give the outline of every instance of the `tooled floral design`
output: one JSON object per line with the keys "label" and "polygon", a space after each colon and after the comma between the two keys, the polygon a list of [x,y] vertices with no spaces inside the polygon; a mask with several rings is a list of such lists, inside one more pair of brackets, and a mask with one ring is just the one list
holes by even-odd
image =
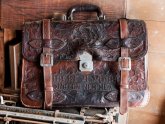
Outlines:
{"label": "tooled floral design", "polygon": [[[146,53],[147,47],[145,24],[141,21],[135,21],[137,20],[129,21],[128,19],[129,33],[129,37],[128,39],[124,41],[120,39],[120,32],[119,23],[116,21],[111,21],[85,22],[81,23],[81,22],[64,23],[56,22],[51,22],[51,32],[50,32],[53,43],[52,46],[50,44],[46,44],[44,45],[51,48],[53,53],[54,53],[54,60],[59,60],[63,59],[66,60],[75,59],[77,53],[84,50],[88,51],[92,54],[94,59],[99,60],[115,61],[120,55],[120,48],[123,44],[130,49],[130,56],[135,59],[139,57],[139,56],[143,56]],[[42,27],[41,22],[37,22],[39,23],[26,24],[25,28],[23,44],[23,54],[25,58],[31,61],[36,61],[38,60],[42,51],[42,47],[44,46],[42,39]]]}
{"label": "tooled floral design", "polygon": [[138,37],[138,36],[143,34],[146,33],[145,28],[144,29],[145,25],[143,21],[136,21],[136,23],[133,21],[129,21],[128,19],[128,27],[129,33],[129,37]]}
{"label": "tooled floral design", "polygon": [[119,92],[115,90],[110,92],[109,92],[105,95],[105,99],[109,100],[110,101],[118,101],[118,98]]}
{"label": "tooled floral design", "polygon": [[146,82],[145,71],[144,58],[141,58],[143,59],[137,61],[136,63],[136,67],[134,64],[133,67],[135,67],[131,69],[129,76],[129,85],[131,90],[139,91],[144,90],[145,90],[147,86],[145,85],[147,85]]}
{"label": "tooled floral design", "polygon": [[31,41],[30,40],[29,44],[32,48],[37,49],[42,49],[44,47],[50,48],[56,50],[56,51],[62,49],[66,44],[66,42],[58,39],[51,39],[50,42],[44,42],[43,40],[39,39],[35,39]]}
{"label": "tooled floral design", "polygon": [[117,53],[116,51],[120,49],[118,49],[120,45],[119,39],[113,39],[109,38],[109,33],[112,35],[110,36],[115,37],[116,34],[112,34],[113,33],[107,32],[107,31],[110,26],[111,28],[116,25],[113,24],[115,23],[110,24],[110,23],[105,22],[103,23],[96,24],[86,23],[81,25],[74,28],[72,33],[71,38],[72,40],[71,45],[73,45],[77,44],[78,49],[77,52],[80,50],[82,51],[84,50],[89,52],[93,54],[94,59],[112,60],[115,55]]}
{"label": "tooled floral design", "polygon": [[43,96],[42,95],[41,90],[42,92],[42,85],[41,87],[43,80],[42,71],[40,68],[41,67],[36,66],[35,63],[28,62],[25,60],[24,59],[25,64],[24,62],[24,74],[23,83],[25,90],[26,88],[25,92],[26,96],[32,100],[41,100]]}
{"label": "tooled floral design", "polygon": [[104,22],[102,23],[95,23],[97,24],[87,23],[83,24],[74,28],[71,36],[72,42],[80,42],[78,43],[82,45],[80,46],[86,48],[84,49],[91,48],[97,49],[95,48],[102,49],[110,49],[108,50],[113,49],[111,50],[116,49],[120,47],[120,44],[119,37],[117,37],[118,33],[115,32],[118,32],[118,28],[115,27],[117,26],[113,24],[117,24],[116,22],[112,22],[112,24],[108,22]]}
{"label": "tooled floral design", "polygon": [[39,22],[35,22],[31,23],[25,23],[25,26],[23,32],[24,32],[23,35],[23,49],[22,51],[25,58],[31,61],[35,60],[36,62],[38,58],[38,56],[42,51],[42,49],[38,49],[34,48],[33,47],[29,45],[29,42],[33,39],[41,39],[41,29],[40,31],[41,27],[41,23]]}
{"label": "tooled floral design", "polygon": [[[79,100],[80,100],[78,95],[82,95],[84,98],[85,96],[84,95],[88,95],[85,102],[88,100],[89,103],[90,99],[91,101],[96,102],[100,104],[99,102],[103,100],[105,103],[105,99],[107,100],[108,100],[108,103],[112,101],[118,101],[119,89],[113,89],[116,88],[117,82],[115,76],[120,76],[118,75],[112,71],[111,73],[111,67],[109,66],[114,66],[114,64],[110,64],[103,62],[98,63],[98,67],[95,72],[94,70],[94,75],[91,75],[93,81],[94,79],[97,80],[97,75],[100,74],[104,74],[105,78],[109,76],[113,78],[109,79],[112,81],[110,82],[105,82],[107,83],[111,83],[111,87],[113,87],[112,91],[102,92],[101,96],[96,92],[87,92],[92,90],[87,90],[85,93],[81,91],[83,88],[81,87],[81,90],[76,90],[78,91],[73,93],[72,91],[76,91],[75,89],[71,90],[72,88],[76,88],[76,85],[72,86],[71,84],[73,84],[74,78],[69,77],[75,75],[80,81],[77,82],[81,82],[83,78],[82,77],[82,73],[78,71],[78,69],[74,63],[70,64],[66,62],[62,64],[63,65],[58,64],[55,66],[59,69],[56,73],[56,74],[61,75],[66,78],[58,78],[61,80],[55,80],[55,78],[52,79],[54,79],[53,83],[54,91],[54,103],[57,104],[64,103],[64,104],[68,102],[68,104],[72,103],[74,101],[64,101],[67,100],[72,96],[75,101],[75,104]],[[25,75],[24,80],[23,82],[26,88],[27,92],[26,91],[26,96],[32,100],[42,100],[43,98],[43,91],[44,91],[42,87],[44,86],[43,81],[43,79],[41,79],[42,75],[42,69],[38,67],[37,63],[28,62],[26,63],[25,64]],[[130,73],[130,77],[131,77],[129,81],[130,85],[130,91],[140,91],[145,90],[146,86],[145,78],[146,79],[144,71],[144,64],[143,59],[140,60],[136,62],[133,62],[132,69]],[[69,86],[70,89],[65,90],[62,92],[55,86],[59,83],[63,88],[62,84],[65,84],[65,88]],[[84,78],[84,82],[85,81],[89,79]],[[65,80],[67,82],[61,82]],[[74,98],[73,95],[77,95]],[[99,86],[100,83],[97,82]],[[135,78],[139,77],[138,78],[138,79]],[[85,82],[81,83],[84,84],[84,83]],[[139,76],[140,73],[140,78]]]}

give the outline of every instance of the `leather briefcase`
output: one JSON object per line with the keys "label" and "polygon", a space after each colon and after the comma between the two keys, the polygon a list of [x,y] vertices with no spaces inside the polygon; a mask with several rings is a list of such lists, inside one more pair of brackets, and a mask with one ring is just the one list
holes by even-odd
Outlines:
{"label": "leather briefcase", "polygon": [[[57,21],[53,19],[44,19],[40,21],[26,22],[23,27],[23,41],[22,45],[23,61],[22,72],[21,95],[22,104],[27,107],[36,108],[52,109],[52,107],[97,107],[102,108],[120,106],[120,113],[123,114],[127,112],[128,107],[141,106],[145,105],[149,98],[149,93],[147,85],[147,60],[146,55],[148,46],[146,26],[144,21],[140,20],[119,19],[116,21],[112,21],[106,20],[104,15],[100,8],[94,5],[82,5],[80,6],[75,6],[69,9],[66,16],[66,20],[61,21]],[[97,20],[91,21],[73,20],[73,13],[78,12],[97,12]]]}

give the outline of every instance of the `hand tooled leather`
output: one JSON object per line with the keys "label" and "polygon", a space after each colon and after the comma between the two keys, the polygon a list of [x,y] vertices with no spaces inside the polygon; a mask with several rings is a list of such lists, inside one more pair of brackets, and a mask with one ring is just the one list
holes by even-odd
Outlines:
{"label": "hand tooled leather", "polygon": [[107,21],[85,22],[70,22],[66,23],[62,22],[51,22],[51,33],[52,45],[47,44],[43,44],[41,34],[42,36],[41,28],[42,29],[40,21],[31,23],[29,24],[25,24],[23,36],[23,54],[26,59],[30,61],[37,61],[42,51],[43,46],[46,46],[53,49],[54,55],[54,61],[59,60],[72,60],[76,59],[76,55],[80,50],[84,50],[88,51],[92,54],[94,58],[92,59],[97,60],[113,61],[117,60],[120,55],[120,47],[123,46],[128,47],[130,50],[130,55],[132,59],[136,59],[145,55],[147,51],[147,42],[145,24],[143,21],[132,20],[128,20],[129,35],[127,39],[124,41],[120,40],[119,31],[119,23],[116,21]]}
{"label": "hand tooled leather", "polygon": [[[83,74],[76,68],[78,65],[78,61],[70,61],[68,62],[64,61],[60,61],[54,65],[52,69],[53,71],[53,76],[54,98],[54,106],[80,106],[85,105],[101,107],[110,107],[117,106],[119,102],[119,92],[120,76],[120,72],[118,69],[118,62],[94,62],[94,69],[93,73],[89,74]],[[21,97],[32,100],[31,102],[36,100],[41,101],[43,100],[43,91],[42,87],[43,79],[41,74],[42,68],[38,66],[38,64],[33,62],[29,62],[25,60],[22,61],[26,61],[25,62],[23,70],[25,72],[31,72],[29,73],[24,73],[23,83],[24,89],[27,92]],[[145,73],[142,73],[145,71],[144,66],[144,62],[139,60],[140,61],[132,61],[132,69],[130,73],[129,84],[130,88],[129,89],[130,92],[139,92],[143,93],[143,91],[147,88],[146,79],[147,78]],[[144,96],[140,98],[135,95],[130,102],[131,106],[135,101],[141,101],[141,103]],[[130,97],[133,95],[129,93]],[[25,105],[30,103],[27,102]],[[40,94],[38,97],[38,93]],[[141,59],[144,60],[144,58]]]}
{"label": "hand tooled leather", "polygon": [[[36,107],[40,108],[43,100],[43,91],[44,93],[43,84],[43,78],[42,69],[39,65],[39,61],[43,46],[51,48],[53,52],[54,58],[54,65],[52,68],[53,83],[54,93],[54,98],[53,105],[57,107],[58,106],[78,106],[111,107],[118,106],[119,102],[120,71],[118,67],[118,63],[117,60],[120,55],[120,50],[121,46],[125,46],[129,48],[131,58],[133,59],[132,64],[132,68],[130,72],[129,83],[129,103],[131,106],[144,98],[144,93],[147,88],[146,82],[147,78],[145,66],[145,61],[144,56],[147,51],[147,37],[145,25],[144,21],[134,20],[128,20],[129,34],[127,40],[121,40],[120,37],[119,26],[119,22],[115,21],[74,22],[55,22],[51,21],[51,29],[50,36],[52,40],[52,44],[44,43],[42,39],[42,25],[41,21],[29,23],[26,23],[24,27],[23,38],[23,57],[24,55],[23,63],[23,76],[21,90],[21,99],[25,106],[32,107]],[[83,73],[78,70],[79,63],[77,60],[77,55],[82,51],[86,51],[92,54],[93,59],[94,63],[94,70],[90,73]],[[137,97],[136,98],[137,94],[132,95],[131,93],[134,93],[138,91],[138,95],[141,94],[141,97]]]}

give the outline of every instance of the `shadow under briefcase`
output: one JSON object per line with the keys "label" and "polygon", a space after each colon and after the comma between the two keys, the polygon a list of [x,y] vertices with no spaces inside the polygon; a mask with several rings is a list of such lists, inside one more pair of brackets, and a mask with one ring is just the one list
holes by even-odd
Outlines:
{"label": "shadow under briefcase", "polygon": [[[94,5],[83,5],[79,6],[74,6],[67,11],[67,19],[62,21],[57,21],[53,19],[44,19],[40,21],[28,22],[25,23],[23,29],[23,40],[22,44],[23,62],[22,71],[21,94],[21,100],[24,106],[35,108],[53,109],[51,107],[99,107],[103,108],[120,106],[120,113],[122,114],[126,113],[128,107],[141,106],[145,105],[149,98],[149,93],[147,85],[147,73],[146,56],[148,44],[147,43],[147,35],[145,22],[141,20],[120,19],[116,21],[110,21],[105,19],[105,16],[100,8]],[[73,20],[73,12],[97,12],[97,20],[91,21]]]}

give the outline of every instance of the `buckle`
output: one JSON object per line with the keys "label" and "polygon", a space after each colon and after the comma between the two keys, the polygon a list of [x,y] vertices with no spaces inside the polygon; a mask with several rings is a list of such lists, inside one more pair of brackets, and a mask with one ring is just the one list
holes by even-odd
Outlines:
{"label": "buckle", "polygon": [[[118,61],[119,63],[119,69],[121,70],[130,71],[131,69],[131,58],[129,57],[119,57]],[[128,67],[123,67],[123,61],[128,61]]]}
{"label": "buckle", "polygon": [[[53,66],[53,54],[51,53],[42,53],[40,57],[40,66],[45,67],[49,67]],[[45,59],[45,58],[49,57],[49,61],[50,59],[49,63],[48,63],[44,61]]]}

